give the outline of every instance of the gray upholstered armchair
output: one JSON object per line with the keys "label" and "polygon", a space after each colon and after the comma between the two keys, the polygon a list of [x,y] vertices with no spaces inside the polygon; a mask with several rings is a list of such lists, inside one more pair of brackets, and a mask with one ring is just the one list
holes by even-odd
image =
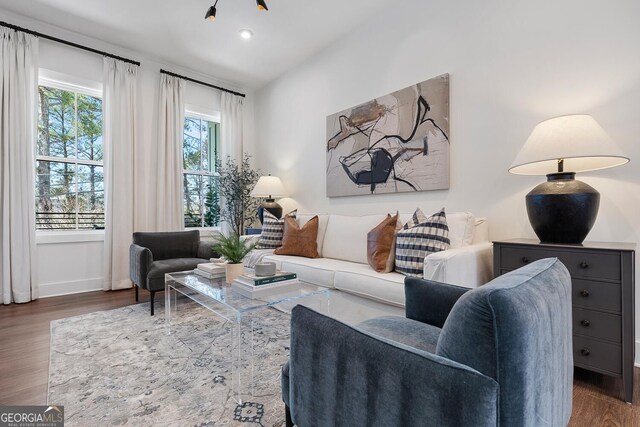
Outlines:
{"label": "gray upholstered armchair", "polygon": [[571,280],[566,268],[555,258],[541,260],[504,275],[481,287],[471,290],[415,278],[405,279],[406,317],[384,317],[368,320],[353,328],[300,305],[294,308],[292,318],[290,362],[283,367],[282,385],[283,399],[287,407],[287,425],[312,426],[408,426],[416,425],[451,426],[566,426],[571,415],[573,369],[571,323]]}
{"label": "gray upholstered armchair", "polygon": [[138,287],[150,291],[150,310],[152,317],[154,313],[154,298],[156,292],[164,290],[164,273],[169,273],[194,269],[200,263],[208,262],[211,257],[215,256],[212,248],[213,243],[200,241],[200,234],[198,230],[180,232],[133,232],[133,242],[130,248],[130,279],[135,285],[135,297],[138,302]]}

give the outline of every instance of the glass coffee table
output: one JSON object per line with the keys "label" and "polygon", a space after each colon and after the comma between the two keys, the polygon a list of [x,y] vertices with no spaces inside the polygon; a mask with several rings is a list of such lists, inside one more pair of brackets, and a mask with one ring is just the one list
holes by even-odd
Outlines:
{"label": "glass coffee table", "polygon": [[231,286],[226,284],[224,278],[216,279],[208,279],[198,275],[191,271],[165,274],[165,316],[168,333],[171,333],[171,322],[176,318],[179,299],[177,295],[183,295],[231,323],[232,353],[230,360],[232,367],[232,392],[235,400],[239,403],[249,400],[253,397],[255,384],[255,350],[254,327],[260,319],[260,311],[270,307],[289,314],[295,305],[302,304],[324,313],[328,313],[330,293],[330,289],[301,282],[297,286],[281,291],[274,289],[272,293],[253,299],[236,293]]}

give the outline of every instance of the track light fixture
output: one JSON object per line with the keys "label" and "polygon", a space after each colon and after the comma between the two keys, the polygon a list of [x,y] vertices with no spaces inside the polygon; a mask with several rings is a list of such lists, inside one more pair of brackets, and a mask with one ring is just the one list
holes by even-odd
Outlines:
{"label": "track light fixture", "polygon": [[[213,6],[209,7],[209,8],[206,13],[205,18],[207,20],[211,20],[211,21],[215,20],[216,16],[216,8],[218,1],[219,0],[216,0],[216,1]],[[266,3],[265,0],[256,0],[257,7],[259,10],[263,10],[268,11],[268,8]]]}
{"label": "track light fixture", "polygon": [[218,0],[216,0],[215,4],[208,9],[205,16],[205,19],[212,21],[215,20],[216,16],[216,7]]}

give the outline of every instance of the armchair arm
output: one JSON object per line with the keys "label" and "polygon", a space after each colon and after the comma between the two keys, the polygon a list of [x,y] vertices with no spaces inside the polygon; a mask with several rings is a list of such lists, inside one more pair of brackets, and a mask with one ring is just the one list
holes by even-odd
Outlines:
{"label": "armchair arm", "polygon": [[474,288],[486,283],[491,280],[493,276],[492,265],[492,244],[488,242],[472,245],[429,254],[424,261],[424,278],[435,281],[454,284],[470,288]]}
{"label": "armchair arm", "polygon": [[438,356],[373,336],[301,306],[296,306],[292,313],[289,391],[289,402],[293,422],[299,425],[368,426],[402,426],[425,423],[442,426],[474,425],[479,426],[498,425],[498,384],[492,379],[466,366]]}
{"label": "armchair arm", "polygon": [[407,277],[405,280],[405,313],[407,318],[426,323],[441,328],[457,300],[470,289],[466,288],[414,277]]}
{"label": "armchair arm", "polygon": [[197,253],[197,257],[205,259],[216,258],[220,256],[213,248],[216,242],[212,240],[200,240],[198,246]]}
{"label": "armchair arm", "polygon": [[130,280],[140,287],[147,289],[147,277],[150,266],[153,261],[153,256],[151,252],[148,248],[140,246],[136,244],[131,244],[129,252],[130,268]]}

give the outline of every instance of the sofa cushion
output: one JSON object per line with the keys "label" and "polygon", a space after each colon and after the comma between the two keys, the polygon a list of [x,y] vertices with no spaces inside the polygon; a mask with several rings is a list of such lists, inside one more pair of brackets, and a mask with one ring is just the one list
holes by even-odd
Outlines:
{"label": "sofa cushion", "polygon": [[310,219],[316,216],[318,217],[317,250],[320,257],[323,257],[323,245],[326,231],[330,215],[324,214],[317,215],[311,214],[298,214],[296,218],[297,222],[301,227],[305,225]]}
{"label": "sofa cushion", "polygon": [[[263,257],[263,261],[275,262],[278,269],[296,273],[300,280],[313,284],[328,287],[334,287],[334,277],[337,270],[344,269],[349,269],[358,264],[355,264],[351,262],[326,258],[306,258],[294,256],[280,255],[272,255]],[[365,267],[372,271],[368,266]]]}
{"label": "sofa cushion", "polygon": [[284,232],[284,222],[286,217],[289,216],[296,219],[296,210],[290,212],[284,217],[279,219],[269,212],[265,210],[263,214],[263,221],[261,233],[255,249],[274,249],[281,246]]}
{"label": "sofa cushion", "polygon": [[435,353],[436,345],[441,329],[434,326],[404,317],[396,316],[382,316],[367,320],[356,325],[355,328],[368,332],[370,334],[378,336],[415,348],[426,351],[430,353]]}
{"label": "sofa cushion", "polygon": [[282,242],[282,246],[274,250],[274,254],[281,255],[292,255],[311,258],[319,258],[317,247],[318,217],[315,217],[308,221],[304,226],[300,227],[294,218],[286,217]]}
{"label": "sofa cushion", "polygon": [[350,293],[380,301],[389,304],[403,307],[405,300],[404,287],[404,276],[398,273],[378,273],[371,269],[368,265],[364,265],[355,263],[349,263],[339,270],[335,272],[334,283],[335,288]]}
{"label": "sofa cushion", "polygon": [[421,211],[417,209],[411,220],[404,225],[403,229],[399,231],[396,240],[396,251],[395,268],[397,272],[410,276],[422,277],[424,269],[424,258],[431,253],[442,251],[449,248],[448,227],[444,208],[427,219],[423,219],[423,215]]}
{"label": "sofa cushion", "polygon": [[197,264],[210,262],[208,259],[194,258],[174,258],[172,259],[160,260],[152,262],[147,275],[147,289],[151,291],[157,291],[164,290],[164,275],[167,273],[186,271],[192,270],[196,268]]}
{"label": "sofa cushion", "polygon": [[354,216],[331,215],[328,223],[323,245],[323,257],[349,261],[363,264],[367,264],[367,233],[382,221],[387,215],[371,215],[358,217]]}
{"label": "sofa cushion", "polygon": [[367,233],[367,252],[368,264],[376,271],[382,273],[387,273],[393,271],[395,258],[395,245],[396,233],[401,225],[399,222],[399,214],[393,216],[389,215],[379,224]]}

